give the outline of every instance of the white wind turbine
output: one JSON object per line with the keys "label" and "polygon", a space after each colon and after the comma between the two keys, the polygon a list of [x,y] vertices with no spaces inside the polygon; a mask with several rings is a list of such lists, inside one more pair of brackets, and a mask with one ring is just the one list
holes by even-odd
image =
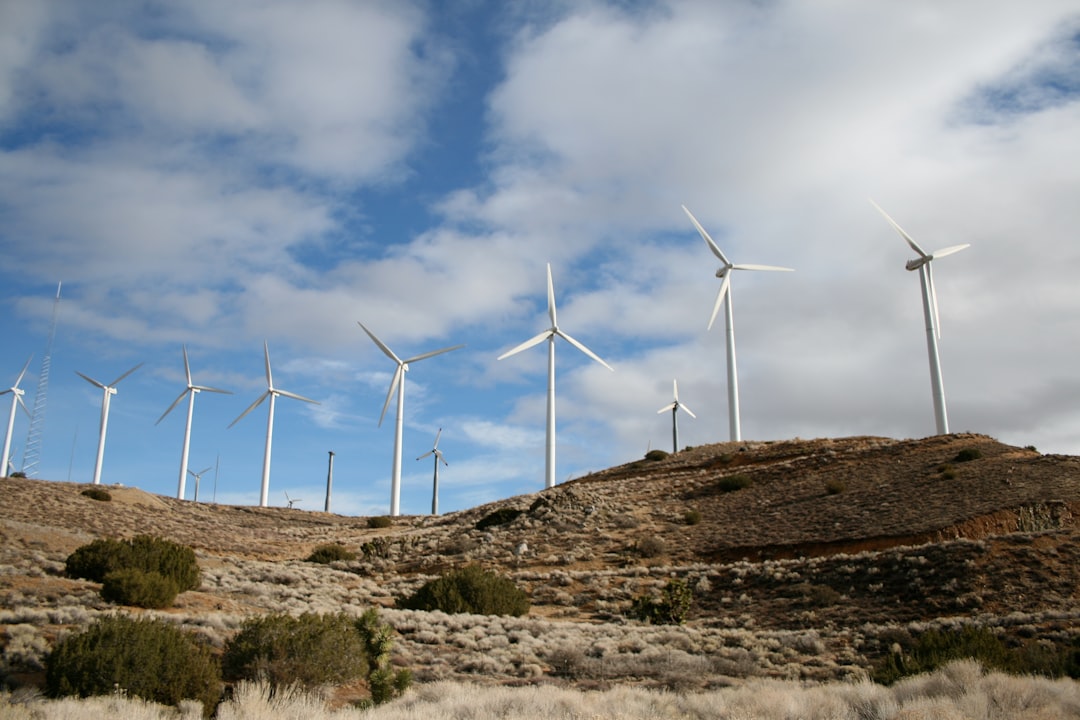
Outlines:
{"label": "white wind turbine", "polygon": [[679,446],[678,433],[677,413],[680,408],[692,417],[696,419],[696,415],[684,404],[680,402],[678,394],[677,380],[673,380],[673,386],[674,398],[673,402],[657,411],[657,415],[669,410],[672,412],[673,428],[673,452],[677,454]]}
{"label": "white wind turbine", "polygon": [[268,499],[271,457],[275,404],[277,395],[283,396],[318,405],[317,401],[273,387],[272,375],[267,343],[264,340],[264,351],[267,386],[267,390],[230,424],[230,428],[269,397],[268,419],[260,497],[260,507],[268,507]]}
{"label": "white wind turbine", "polygon": [[0,461],[0,475],[7,477],[12,435],[17,407],[21,406],[29,417],[30,413],[22,398],[25,391],[18,387],[23,378],[31,360],[31,356],[24,365],[15,382],[8,390],[0,391],[0,395],[12,392],[12,399],[6,434],[3,448],[2,461]]}
{"label": "white wind turbine", "polygon": [[390,516],[399,516],[401,473],[401,457],[404,403],[405,374],[409,369],[409,364],[461,348],[461,344],[425,353],[402,360],[385,344],[379,339],[362,323],[357,323],[380,349],[397,364],[382,411],[378,425],[382,423],[394,392],[397,391],[397,404],[393,461]]}
{"label": "white wind turbine", "polygon": [[294,509],[294,504],[302,501],[302,499],[291,498],[286,491],[284,491],[287,501],[287,509]]}
{"label": "white wind turbine", "polygon": [[209,471],[212,468],[208,467],[196,472],[191,470],[187,470],[187,473],[192,475],[195,481],[195,488],[194,501],[198,502],[200,483],[202,475]]}
{"label": "white wind turbine", "polygon": [[567,334],[558,327],[556,319],[556,308],[550,263],[547,263],[547,274],[548,312],[551,323],[551,327],[498,357],[501,360],[538,344],[544,340],[548,340],[548,374],[547,397],[546,440],[545,488],[555,487],[555,458],[556,442],[555,419],[555,337],[561,337],[585,354],[608,369],[614,371],[607,363],[582,344]]}
{"label": "white wind turbine", "polygon": [[431,515],[438,515],[438,478],[439,462],[442,461],[444,465],[449,466],[443,454],[438,448],[438,444],[441,434],[442,429],[440,428],[437,433],[432,450],[416,458],[418,461],[429,456],[434,456],[434,468],[433,491],[432,506]]}
{"label": "white wind turbine", "polygon": [[75,371],[78,375],[87,381],[103,390],[103,397],[99,433],[99,440],[93,477],[93,484],[100,484],[100,479],[106,436],[111,397],[117,392],[115,387],[118,383],[141,367],[144,363],[139,363],[109,384],[104,384],[91,378],[81,372]]}
{"label": "white wind turbine", "polygon": [[933,260],[958,252],[970,246],[966,243],[945,248],[931,253],[927,253],[881,208],[871,200],[871,204],[880,212],[895,230],[919,256],[906,262],[906,269],[910,271],[919,270],[927,340],[927,345],[937,434],[941,435],[949,432],[946,406],[937,341],[940,337],[940,320],[931,264]]}
{"label": "white wind turbine", "polygon": [[189,450],[194,402],[197,394],[202,391],[226,394],[233,394],[229,391],[205,386],[193,385],[186,346],[182,346],[186,381],[186,387],[162,415],[158,419],[155,424],[159,424],[180,402],[187,394],[188,400],[187,417],[183,441],[178,486],[177,498],[181,499],[185,498],[186,482],[186,477],[189,471],[188,466]]}
{"label": "white wind turbine", "polygon": [[686,206],[682,208],[716,257],[723,263],[716,273],[716,277],[721,278],[722,282],[708,325],[710,330],[722,304],[725,309],[726,331],[727,372],[729,421],[730,439],[734,441],[741,440],[741,433],[737,375],[731,292],[731,270],[778,271],[791,272],[792,268],[753,264],[732,264]]}

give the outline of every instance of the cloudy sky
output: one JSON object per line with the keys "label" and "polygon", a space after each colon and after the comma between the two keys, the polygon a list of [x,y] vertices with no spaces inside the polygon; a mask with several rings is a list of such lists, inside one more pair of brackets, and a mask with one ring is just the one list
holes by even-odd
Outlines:
{"label": "cloudy sky", "polygon": [[[614,366],[613,374],[565,343],[557,345],[559,481],[670,448],[672,379],[698,419],[680,418],[680,445],[699,445],[728,439],[723,321],[707,332],[719,265],[679,206],[688,206],[734,262],[790,266],[796,273],[736,273],[733,287],[744,439],[760,440],[865,435],[921,437],[935,433],[918,276],[903,269],[912,252],[867,201],[873,198],[927,250],[968,242],[971,248],[934,264],[942,320],[941,357],[952,431],[974,431],[1046,452],[1080,454],[1080,290],[1080,16],[1074,0],[1024,2],[712,2],[708,0],[558,2],[200,1],[177,3],[0,0],[0,266],[3,272],[1,385],[7,388],[33,354],[21,385],[32,408],[59,281],[63,281],[36,477],[83,482],[92,480],[102,394],[75,371],[107,383],[142,361],[112,400],[102,480],[175,496],[185,407],[154,423],[184,387],[182,345],[187,345],[195,382],[235,392],[197,396],[190,466],[204,474],[200,499],[257,504],[266,428],[266,404],[226,429],[266,388],[262,343],[268,342],[276,386],[320,401],[317,407],[283,397],[277,401],[270,503],[322,509],[329,450],[334,452],[334,511],[350,514],[384,513],[389,507],[394,408],[377,425],[394,366],[356,324],[361,320],[403,358],[463,342],[467,347],[413,364],[405,387],[402,512],[423,513],[430,508],[432,465],[414,460],[442,433],[441,510],[458,509],[544,487],[545,346],[499,361],[497,356],[547,327],[545,264],[552,265],[560,326]],[[23,463],[29,420],[19,412],[12,440],[15,470]]]}

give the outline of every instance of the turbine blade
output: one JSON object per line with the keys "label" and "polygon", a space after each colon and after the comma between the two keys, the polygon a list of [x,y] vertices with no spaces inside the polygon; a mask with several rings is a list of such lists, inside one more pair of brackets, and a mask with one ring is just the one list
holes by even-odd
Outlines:
{"label": "turbine blade", "polygon": [[682,204],[682,208],[716,257],[717,257],[723,262],[725,266],[730,266],[731,264],[719,247],[686,206]]}
{"label": "turbine blade", "polygon": [[190,386],[184,390],[158,419],[155,423],[155,425],[159,424],[181,401],[191,390]]}
{"label": "turbine blade", "polygon": [[930,257],[880,206],[878,206],[871,198],[870,202],[889,223],[894,229],[908,244],[915,251],[924,259]]}
{"label": "turbine blade", "polygon": [[697,416],[685,405],[680,403],[679,408],[683,410],[693,418],[697,420]]}
{"label": "turbine blade", "polygon": [[575,347],[611,371],[614,369],[584,345],[559,329],[554,332],[569,342]]}
{"label": "turbine blade", "polygon": [[278,395],[318,405],[321,404],[320,402],[285,390],[275,389],[273,392]]}
{"label": "turbine blade", "polygon": [[98,381],[97,381],[78,371],[74,372],[85,380],[98,387],[102,389],[106,389],[106,386]]}
{"label": "turbine blade", "polygon": [[31,414],[22,398],[21,394],[16,393],[15,397],[19,406],[21,406],[23,410],[27,416],[32,418],[32,414]]}
{"label": "turbine blade", "polygon": [[212,392],[224,394],[233,394],[232,391],[205,386],[201,386],[191,385],[190,389],[202,391]]}
{"label": "turbine blade", "polygon": [[123,374],[111,383],[110,383],[109,387],[115,387],[118,383],[131,374],[140,368],[144,363],[141,362]]}
{"label": "turbine blade", "polygon": [[706,330],[710,330],[714,323],[717,315],[729,290],[730,282],[730,273],[726,273],[724,276],[721,287],[718,293],[710,319]]}
{"label": "turbine blade", "polygon": [[380,428],[394,392],[398,387],[399,382],[401,382],[403,373],[403,365],[399,362],[388,391],[386,399],[383,406],[378,425]]}
{"label": "turbine blade", "polygon": [[[26,362],[18,376],[18,377],[13,386],[13,388],[17,388],[21,382],[26,372],[31,361],[33,356],[31,355]],[[6,472],[6,468],[2,470]]]}
{"label": "turbine blade", "polygon": [[421,460],[425,458],[434,454],[434,451],[429,451],[417,457],[416,460]]}
{"label": "turbine blade", "polygon": [[227,427],[231,428],[233,426],[249,413],[262,403],[266,398],[270,396],[271,392],[269,389],[264,393],[245,410],[233,421]]}
{"label": "turbine blade", "polygon": [[673,379],[673,395],[675,402],[678,402],[678,394],[677,379]]}
{"label": "turbine blade", "polygon": [[790,272],[795,271],[791,268],[756,264],[736,264],[731,266],[731,269],[738,270],[769,271],[783,271]]}
{"label": "turbine blade", "polygon": [[555,298],[554,293],[552,276],[550,262],[547,265],[547,282],[548,310],[550,319],[553,328],[557,327]]}
{"label": "turbine blade", "polygon": [[267,342],[264,339],[264,347],[265,367],[268,389],[268,391],[273,389],[272,374]]}
{"label": "turbine blade", "polygon": [[442,428],[439,428],[434,442],[433,449],[433,450],[437,449],[440,437],[441,437]]}
{"label": "turbine blade", "polygon": [[657,411],[657,414],[661,414],[667,411],[673,410],[676,407],[676,403],[673,402],[663,407]]}
{"label": "turbine blade", "polygon": [[386,345],[377,337],[362,323],[358,321],[358,325],[363,329],[378,347],[390,358],[396,363],[400,364],[402,362],[390,348]]}
{"label": "turbine blade", "polygon": [[441,354],[462,348],[465,344],[460,344],[454,346],[432,351],[418,355],[402,361],[406,364],[415,362]]}
{"label": "turbine blade", "polygon": [[931,254],[932,259],[936,259],[950,255],[970,247],[969,243],[952,246],[936,251]]}
{"label": "turbine blade", "polygon": [[553,329],[548,329],[499,356],[496,360],[501,360],[536,345],[552,336],[556,331]]}
{"label": "turbine blade", "polygon": [[442,452],[435,449],[434,453],[437,458],[442,461],[444,465],[448,466],[448,462],[446,461],[444,456]]}
{"label": "turbine blade", "polygon": [[182,345],[183,357],[187,384],[189,387],[192,386],[192,378],[190,368],[188,355],[186,349],[186,345]]}

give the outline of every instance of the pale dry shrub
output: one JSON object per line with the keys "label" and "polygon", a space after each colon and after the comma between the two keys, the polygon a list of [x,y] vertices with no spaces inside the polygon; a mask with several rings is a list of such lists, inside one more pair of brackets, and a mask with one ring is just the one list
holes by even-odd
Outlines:
{"label": "pale dry shrub", "polygon": [[36,671],[44,668],[44,659],[49,650],[49,644],[47,640],[34,625],[23,624],[7,626],[5,633],[6,637],[0,667],[0,672],[15,672]]}

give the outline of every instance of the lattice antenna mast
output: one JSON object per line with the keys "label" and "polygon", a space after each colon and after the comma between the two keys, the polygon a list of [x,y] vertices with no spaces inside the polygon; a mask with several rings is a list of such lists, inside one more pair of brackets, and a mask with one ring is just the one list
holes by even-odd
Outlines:
{"label": "lattice antenna mast", "polygon": [[47,401],[47,391],[51,362],[52,348],[56,330],[62,283],[58,283],[57,292],[55,297],[49,333],[45,350],[43,355],[28,432],[23,454],[22,471],[30,478],[36,477],[39,464]]}

